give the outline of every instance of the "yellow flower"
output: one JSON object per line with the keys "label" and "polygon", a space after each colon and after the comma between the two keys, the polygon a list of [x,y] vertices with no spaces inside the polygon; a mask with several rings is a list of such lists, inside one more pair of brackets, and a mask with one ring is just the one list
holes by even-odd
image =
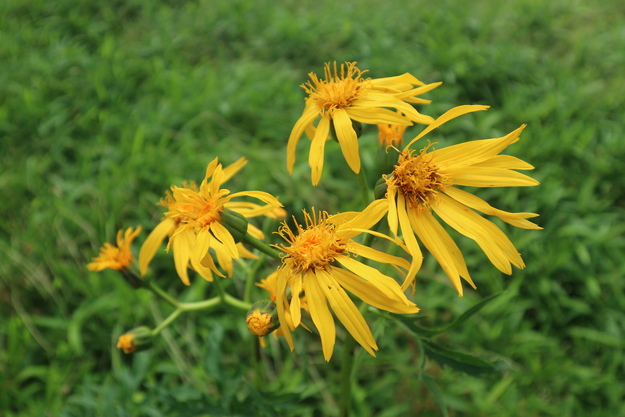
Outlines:
{"label": "yellow flower", "polygon": [[151,330],[144,326],[140,326],[129,331],[118,338],[117,348],[122,349],[127,354],[147,349],[153,346],[153,335]]}
{"label": "yellow flower", "polygon": [[101,247],[99,256],[94,258],[92,262],[87,265],[88,270],[95,271],[101,271],[105,269],[111,269],[121,271],[129,266],[134,258],[131,251],[131,242],[137,237],[141,231],[141,226],[137,226],[136,230],[129,228],[122,234],[122,229],[117,232],[117,247],[107,242]]}
{"label": "yellow flower", "polygon": [[439,263],[461,296],[463,292],[460,277],[475,288],[460,250],[451,237],[433,216],[432,211],[443,221],[461,234],[474,240],[485,253],[492,264],[507,275],[512,273],[511,264],[521,269],[525,266],[521,256],[506,235],[493,223],[474,211],[495,216],[516,227],[528,229],[542,229],[526,219],[539,216],[533,213],[511,213],[496,209],[480,198],[456,187],[458,186],[489,187],[533,186],[539,184],[536,180],[513,170],[525,170],[534,169],[531,165],[513,156],[498,154],[517,140],[525,125],[500,138],[473,141],[431,151],[432,145],[428,145],[415,155],[409,147],[424,135],[448,121],[463,114],[487,109],[487,106],[459,106],[448,111],[431,124],[408,144],[401,154],[392,174],[384,177],[387,185],[388,222],[392,232],[397,235],[398,226],[410,253],[420,263],[422,255],[416,236]]}
{"label": "yellow flower", "polygon": [[278,232],[289,244],[275,245],[285,254],[278,272],[276,286],[276,303],[282,332],[292,350],[293,346],[290,330],[301,325],[301,299],[304,293],[312,320],[320,334],[324,357],[328,362],[332,355],[336,336],[334,320],[330,308],[358,343],[373,356],[378,347],[364,318],[345,290],[372,306],[395,313],[404,314],[416,313],[419,309],[407,298],[396,281],[372,267],[359,262],[355,257],[359,256],[409,271],[411,265],[405,259],[387,254],[356,242],[352,239],[362,233],[370,233],[382,238],[392,239],[382,234],[367,230],[378,222],[384,215],[385,205],[383,200],[377,200],[360,213],[348,212],[329,217],[326,212],[313,212],[312,216],[304,211],[305,225],[296,224],[297,229],[295,233],[284,223]]}
{"label": "yellow flower", "polygon": [[379,142],[380,146],[393,146],[397,147],[401,146],[403,139],[404,133],[408,126],[407,125],[385,124],[378,124],[379,136]]}
{"label": "yellow flower", "polygon": [[[235,240],[222,221],[222,214],[226,208],[249,218],[260,215],[279,216],[281,204],[276,198],[267,193],[259,191],[245,191],[231,194],[229,190],[221,188],[222,184],[230,178],[248,162],[243,158],[224,169],[216,157],[207,167],[205,178],[198,188],[193,182],[186,184],[182,187],[172,186],[171,190],[159,204],[166,207],[165,217],[147,238],[139,253],[139,265],[142,276],[146,273],[148,265],[164,239],[169,236],[167,250],[173,249],[176,271],[184,284],[190,285],[187,268],[191,266],[199,275],[212,282],[213,273],[223,276],[212,259],[209,249],[214,249],[218,263],[228,275],[232,275],[232,260],[241,257],[254,257],[251,253]],[[260,205],[243,201],[230,201],[234,198],[243,196],[255,198],[267,204]],[[251,225],[247,225],[247,232],[257,238],[263,238],[262,231]]]}
{"label": "yellow flower", "polygon": [[[347,62],[341,65],[339,70],[335,61],[333,69],[330,63],[326,63],[324,69],[324,79],[320,79],[313,73],[309,74],[311,81],[301,85],[308,95],[303,113],[294,126],[287,143],[287,168],[292,174],[295,161],[295,151],[301,135],[306,131],[312,141],[309,156],[309,164],[312,170],[312,184],[318,185],[323,167],[325,143],[332,128],[335,133],[343,154],[350,168],[357,174],[360,170],[358,136],[352,125],[352,121],[370,124],[386,123],[404,125],[410,125],[414,123],[429,124],[433,119],[416,111],[410,103],[430,103],[417,96],[433,89],[442,83],[425,84],[408,73],[393,77],[374,79],[361,77],[366,72],[358,69],[355,62]],[[322,118],[315,128],[314,123],[318,118]],[[392,112],[389,108],[397,109]]]}

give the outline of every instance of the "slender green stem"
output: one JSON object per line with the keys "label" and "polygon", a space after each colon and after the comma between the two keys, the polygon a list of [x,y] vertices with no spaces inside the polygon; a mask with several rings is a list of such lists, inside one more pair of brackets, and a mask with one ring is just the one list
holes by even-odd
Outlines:
{"label": "slender green stem", "polygon": [[244,236],[244,241],[261,252],[277,260],[281,260],[280,252],[272,248],[268,245],[258,239],[255,238],[248,233]]}
{"label": "slender green stem", "polygon": [[179,308],[180,302],[176,300],[168,294],[155,283],[151,280],[147,280],[144,287],[154,292],[158,296],[173,306]]}
{"label": "slender green stem", "polygon": [[350,416],[352,392],[352,375],[354,367],[356,340],[349,334],[345,341],[341,364],[341,376],[339,406],[339,417],[346,417]]}
{"label": "slender green stem", "polygon": [[183,311],[183,309],[179,308],[178,308],[173,312],[162,322],[153,330],[152,331],[152,336],[155,336],[159,334],[162,329],[163,329],[176,319]]}
{"label": "slender green stem", "polygon": [[364,167],[361,165],[360,171],[358,175],[358,179],[361,195],[362,200],[365,207],[371,202],[370,191],[367,181],[366,174]]}

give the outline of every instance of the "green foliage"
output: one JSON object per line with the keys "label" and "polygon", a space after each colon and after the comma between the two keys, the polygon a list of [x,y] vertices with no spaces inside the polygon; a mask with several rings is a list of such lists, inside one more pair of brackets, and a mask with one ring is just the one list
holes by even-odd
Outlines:
{"label": "green foliage", "polygon": [[[250,360],[252,341],[239,316],[190,314],[164,331],[152,350],[126,357],[114,347],[118,336],[135,326],[156,324],[171,312],[143,290],[132,290],[114,273],[93,274],[84,268],[103,242],[113,240],[117,229],[141,224],[149,231],[162,215],[155,204],[170,184],[201,179],[208,162],[218,155],[225,164],[247,156],[249,165],[227,185],[233,190],[262,190],[278,195],[292,215],[312,204],[329,211],[358,209],[352,178],[336,146],[329,144],[321,187],[311,187],[305,145],[298,149],[298,162],[291,177],[285,170],[285,141],[303,106],[301,83],[328,60],[355,60],[375,78],[409,72],[426,82],[445,82],[426,96],[434,101],[422,111],[434,116],[457,104],[490,104],[491,110],[456,120],[429,137],[443,145],[469,139],[501,136],[524,123],[529,125],[511,152],[537,167],[532,173],[542,184],[531,189],[481,190],[479,195],[503,210],[537,212],[543,231],[525,231],[503,226],[525,259],[527,268],[502,277],[472,243],[458,238],[478,290],[458,299],[438,267],[427,257],[418,281],[416,301],[425,317],[418,325],[439,330],[491,294],[503,293],[458,327],[439,334],[422,349],[408,330],[382,318],[374,325],[379,357],[358,356],[356,416],[442,415],[438,404],[446,404],[448,415],[492,416],[539,415],[619,415],[624,395],[625,295],[625,189],[622,172],[625,45],[622,28],[623,2],[611,0],[592,5],[580,0],[530,0],[459,2],[299,1],[233,0],[159,1],[9,0],[0,3],[0,192],[0,412],[3,416],[334,415],[337,364],[323,362],[317,337],[297,331],[295,353],[271,338],[262,354],[266,384],[254,385]],[[454,370],[469,359],[458,354],[465,351],[482,364],[506,363],[510,368],[476,379]],[[159,282],[167,291],[195,301],[213,290],[201,281],[185,289],[171,273]],[[362,146],[375,155],[375,132],[365,129]],[[170,258],[155,259],[155,269],[171,272]],[[432,358],[419,373],[422,353]],[[374,161],[365,158],[363,164],[372,170]]]}

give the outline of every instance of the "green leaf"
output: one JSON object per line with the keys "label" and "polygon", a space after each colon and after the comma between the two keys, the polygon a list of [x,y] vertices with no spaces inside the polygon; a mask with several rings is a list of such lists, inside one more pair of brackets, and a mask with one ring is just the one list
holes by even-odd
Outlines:
{"label": "green leaf", "polygon": [[435,381],[432,377],[421,370],[419,377],[420,379],[430,391],[432,393],[437,404],[441,410],[443,417],[448,417],[448,413],[446,404],[442,395],[442,393],[438,387]]}
{"label": "green leaf", "polygon": [[493,362],[471,355],[461,352],[450,350],[432,342],[426,341],[421,341],[424,348],[424,353],[428,358],[436,361],[443,367],[446,365],[453,369],[467,374],[472,376],[479,377],[489,374],[496,373],[508,368],[507,364],[501,360],[497,360]]}
{"label": "green leaf", "polygon": [[486,305],[501,294],[497,294],[483,300],[466,311],[455,320],[452,322],[440,328],[429,329],[415,324],[417,317],[395,316],[391,316],[391,318],[401,323],[401,325],[416,336],[421,337],[429,338],[441,333],[459,326],[482,309]]}

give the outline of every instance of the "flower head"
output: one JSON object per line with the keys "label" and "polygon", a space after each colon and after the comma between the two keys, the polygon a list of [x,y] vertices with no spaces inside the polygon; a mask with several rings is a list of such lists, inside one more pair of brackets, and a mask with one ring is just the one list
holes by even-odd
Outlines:
{"label": "flower head", "polygon": [[145,326],[140,326],[129,331],[118,338],[117,348],[122,349],[127,354],[147,349],[153,346],[153,335],[151,330]]}
{"label": "flower head", "polygon": [[132,241],[138,236],[141,231],[141,225],[135,229],[129,228],[124,232],[120,229],[117,234],[116,246],[106,242],[101,248],[99,256],[94,258],[92,262],[87,265],[88,270],[95,271],[101,271],[105,269],[111,269],[121,271],[129,267],[133,259],[131,248]]}
{"label": "flower head", "polygon": [[531,165],[512,156],[500,155],[501,151],[518,140],[524,126],[500,138],[473,141],[435,150],[433,145],[426,146],[418,154],[408,148],[427,133],[448,121],[465,113],[487,109],[487,106],[459,106],[445,113],[408,144],[401,154],[392,174],[384,177],[387,185],[386,199],[388,210],[388,220],[391,231],[397,235],[398,226],[409,251],[415,259],[422,259],[417,237],[439,263],[461,296],[463,292],[460,277],[475,288],[460,250],[450,236],[432,214],[436,214],[439,218],[461,234],[475,241],[486,254],[491,263],[504,273],[511,274],[511,265],[524,269],[524,262],[512,243],[496,225],[476,212],[495,216],[514,226],[527,229],[541,229],[526,219],[539,216],[533,213],[511,213],[496,209],[480,198],[456,187],[458,186],[489,187],[533,186],[539,184],[536,180],[516,171],[534,169]]}
{"label": "flower head", "polygon": [[308,310],[312,319],[320,334],[325,359],[330,361],[335,343],[335,325],[331,309],[355,339],[372,355],[378,349],[370,330],[362,315],[345,290],[350,292],[372,306],[395,313],[406,314],[418,312],[418,308],[408,300],[395,280],[372,267],[359,262],[355,257],[360,256],[398,268],[411,269],[410,263],[402,258],[390,255],[355,242],[353,238],[364,232],[383,238],[392,239],[379,233],[367,230],[379,221],[384,214],[383,201],[373,203],[361,213],[344,213],[330,216],[325,212],[304,213],[305,225],[296,223],[295,233],[284,222],[278,233],[288,242],[277,246],[284,254],[282,265],[278,271],[276,287],[276,302],[280,324],[286,323],[288,316],[292,326],[281,325],[281,329],[289,345],[293,348],[290,331],[301,324],[302,297],[305,293]]}
{"label": "flower head", "polygon": [[[356,67],[356,62],[347,62],[340,65],[340,71],[335,61],[333,66],[329,63],[325,63],[323,80],[313,73],[309,74],[311,80],[302,85],[308,95],[303,113],[295,125],[289,137],[287,148],[287,168],[292,174],[297,144],[305,130],[312,140],[309,157],[309,164],[312,170],[312,184],[318,185],[323,167],[325,143],[332,128],[335,133],[343,154],[350,168],[357,174],[360,170],[358,137],[351,121],[372,124],[386,123],[390,124],[409,125],[416,123],[426,124],[431,123],[433,119],[416,111],[410,103],[430,103],[416,96],[436,88],[440,83],[425,84],[408,73],[394,77],[374,79],[362,77],[365,72]],[[316,127],[313,123],[320,117],[321,119]]]}
{"label": "flower head", "polygon": [[388,124],[377,124],[379,133],[378,137],[380,146],[393,146],[397,147],[401,146],[403,139],[404,134],[408,126],[406,125]]}
{"label": "flower head", "polygon": [[[259,191],[248,191],[233,193],[226,189],[221,188],[222,184],[230,178],[246,164],[246,160],[242,158],[224,169],[216,157],[208,166],[205,177],[199,187],[193,182],[183,184],[183,187],[172,186],[170,191],[160,203],[166,208],[165,217],[147,238],[141,249],[139,257],[140,273],[144,275],[150,262],[164,238],[169,237],[167,250],[173,250],[176,270],[184,284],[189,285],[187,267],[191,267],[201,276],[209,281],[213,279],[213,273],[222,276],[208,250],[214,250],[219,265],[230,275],[232,271],[232,260],[244,256],[253,256],[241,244],[237,242],[222,218],[227,208],[247,218],[260,215],[279,216],[281,204],[276,198],[267,193]],[[262,238],[262,232],[251,225],[242,225],[238,230],[245,230],[255,237]],[[243,196],[255,198],[266,204],[262,205],[232,199]]]}

